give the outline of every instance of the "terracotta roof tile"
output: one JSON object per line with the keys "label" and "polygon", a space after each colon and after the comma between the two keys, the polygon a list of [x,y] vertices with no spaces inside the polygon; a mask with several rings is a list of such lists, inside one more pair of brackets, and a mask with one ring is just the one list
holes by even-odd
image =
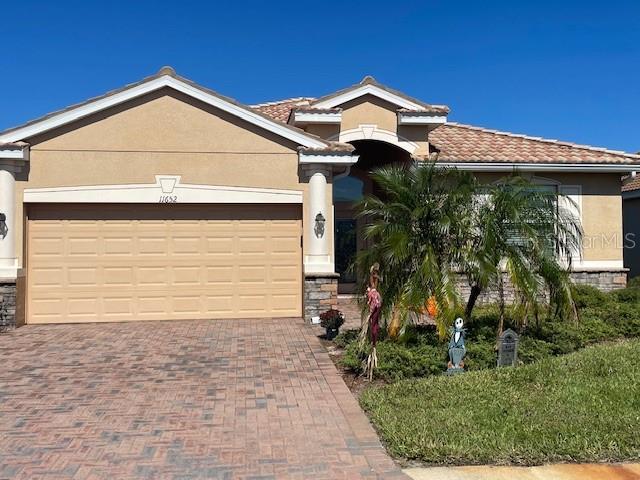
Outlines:
{"label": "terracotta roof tile", "polygon": [[[429,133],[429,141],[438,153],[438,159],[442,161],[461,162],[506,162],[541,163],[597,163],[632,164],[636,163],[640,165],[640,155],[584,145],[505,132],[451,122],[448,122]],[[314,99],[307,97],[301,97],[252,106],[253,108],[278,120],[286,122],[293,108],[308,106]]]}
{"label": "terracotta roof tile", "polygon": [[640,164],[640,155],[629,154],[625,152],[534,137],[493,130],[449,122],[432,131],[429,135],[429,141],[436,150],[440,161],[463,162],[512,162],[535,163],[589,163]]}
{"label": "terracotta roof tile", "polygon": [[28,145],[27,143],[20,141],[16,142],[0,143],[0,150],[21,150]]}
{"label": "terracotta roof tile", "polygon": [[297,107],[308,107],[315,98],[307,97],[297,97],[283,100],[252,105],[251,106],[254,110],[267,115],[274,119],[286,123],[289,117],[291,110]]}
{"label": "terracotta roof tile", "polygon": [[640,175],[635,176],[637,177],[633,177],[629,176],[624,178],[623,180],[622,191],[625,192],[631,191],[640,190]]}

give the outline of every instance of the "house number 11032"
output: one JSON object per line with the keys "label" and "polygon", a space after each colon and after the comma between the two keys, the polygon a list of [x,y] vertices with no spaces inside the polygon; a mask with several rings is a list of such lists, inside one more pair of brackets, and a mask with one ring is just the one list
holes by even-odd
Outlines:
{"label": "house number 11032", "polygon": [[159,203],[177,203],[177,196],[175,195],[161,195],[159,201]]}

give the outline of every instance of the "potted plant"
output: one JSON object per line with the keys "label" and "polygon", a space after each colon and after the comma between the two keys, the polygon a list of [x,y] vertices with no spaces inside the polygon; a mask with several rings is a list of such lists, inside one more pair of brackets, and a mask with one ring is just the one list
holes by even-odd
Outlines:
{"label": "potted plant", "polygon": [[343,314],[338,310],[334,309],[330,309],[320,315],[321,325],[326,331],[326,339],[331,340],[335,338],[339,334],[339,329],[343,324],[345,320]]}

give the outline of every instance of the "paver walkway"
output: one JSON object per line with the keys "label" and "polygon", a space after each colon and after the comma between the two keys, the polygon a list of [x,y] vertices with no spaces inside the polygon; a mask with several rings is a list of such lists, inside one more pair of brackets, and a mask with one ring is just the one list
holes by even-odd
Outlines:
{"label": "paver walkway", "polygon": [[26,326],[0,336],[0,478],[37,479],[227,479],[400,479],[405,477],[383,450],[376,435],[315,335],[316,331],[298,319],[279,320],[233,320],[39,326]]}

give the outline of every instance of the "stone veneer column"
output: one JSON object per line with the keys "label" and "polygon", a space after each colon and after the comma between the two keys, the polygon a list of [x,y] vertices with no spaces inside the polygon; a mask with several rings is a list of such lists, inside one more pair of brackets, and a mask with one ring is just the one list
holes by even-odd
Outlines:
{"label": "stone veneer column", "polygon": [[[337,282],[339,275],[336,274],[333,260],[329,250],[331,244],[330,240],[333,233],[330,211],[328,213],[327,190],[327,185],[332,173],[331,166],[319,164],[310,164],[305,167],[309,185],[308,194],[305,234],[307,241],[304,263],[305,278],[304,287],[304,316],[307,321],[331,308],[337,308]],[[317,219],[319,215],[324,219],[323,226],[318,225]]]}
{"label": "stone veneer column", "polygon": [[304,319],[310,321],[313,317],[317,317],[326,310],[338,308],[338,300],[337,296],[338,282],[339,274],[332,274],[322,273],[320,274],[305,274],[304,295]]}

